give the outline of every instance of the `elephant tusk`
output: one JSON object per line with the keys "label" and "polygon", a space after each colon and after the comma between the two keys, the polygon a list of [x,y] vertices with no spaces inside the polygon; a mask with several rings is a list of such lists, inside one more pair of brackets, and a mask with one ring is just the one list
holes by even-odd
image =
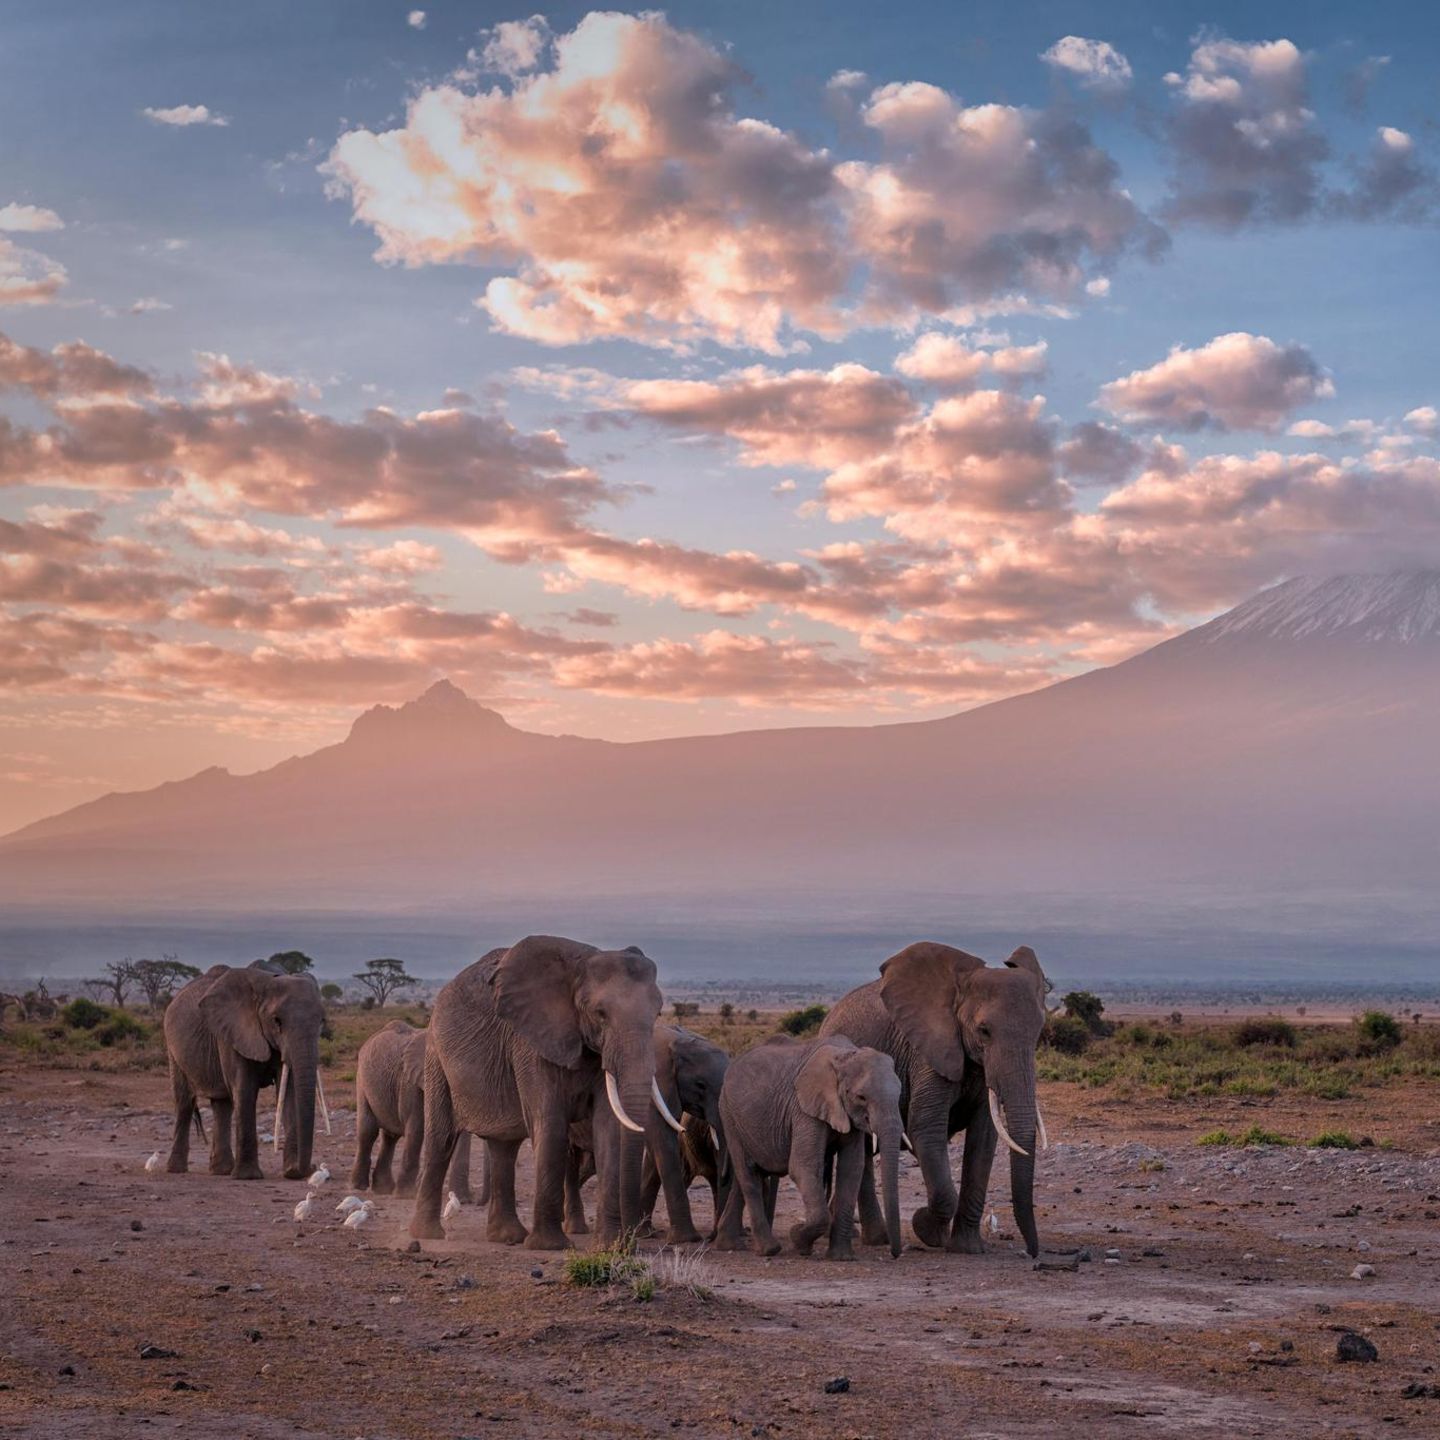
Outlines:
{"label": "elephant tusk", "polygon": [[709,1126],[709,1131],[713,1146],[717,1156],[723,1151],[718,1132],[714,1126]]}
{"label": "elephant tusk", "polygon": [[988,1095],[990,1116],[998,1134],[1010,1150],[1021,1156],[1028,1156],[1029,1152],[1025,1151],[1011,1138],[1001,1118],[998,1098],[993,1090],[988,1090]]}
{"label": "elephant tusk", "polygon": [[316,1076],[318,1096],[327,1135],[332,1134],[331,1119],[324,1093],[323,1080],[317,1067]]}
{"label": "elephant tusk", "polygon": [[1036,1112],[1038,1131],[1039,1146],[1042,1151],[1049,1149],[1049,1143],[1043,1116],[1040,1110],[1037,1101]]}
{"label": "elephant tusk", "polygon": [[637,1133],[644,1133],[644,1127],[636,1123],[626,1112],[620,1099],[618,1084],[613,1074],[607,1070],[605,1074],[606,1092],[611,1109],[623,1127]]}
{"label": "elephant tusk", "polygon": [[913,1155],[916,1154],[915,1148],[908,1134],[908,1132],[902,1129],[901,1134],[903,1148]]}
{"label": "elephant tusk", "polygon": [[677,1133],[684,1134],[684,1127],[674,1116],[666,1103],[657,1081],[652,1076],[652,1096],[656,1107],[666,1124]]}
{"label": "elephant tusk", "polygon": [[288,1065],[282,1061],[282,1065],[277,1096],[277,1100],[273,1130],[273,1148],[277,1153],[280,1144],[281,1118],[288,1080]]}

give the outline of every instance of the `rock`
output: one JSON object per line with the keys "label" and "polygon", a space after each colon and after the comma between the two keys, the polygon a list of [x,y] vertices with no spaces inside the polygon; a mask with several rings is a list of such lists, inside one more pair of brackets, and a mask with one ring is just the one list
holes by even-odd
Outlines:
{"label": "rock", "polygon": [[1368,1339],[1354,1331],[1345,1331],[1339,1336],[1336,1346],[1336,1359],[1340,1362],[1372,1363],[1379,1360],[1378,1350]]}
{"label": "rock", "polygon": [[1077,1257],[1080,1263],[1090,1263],[1093,1258],[1092,1252],[1089,1247],[1082,1247],[1079,1251]]}
{"label": "rock", "polygon": [[72,1365],[68,1364],[59,1368],[57,1373],[61,1376],[68,1376],[73,1377],[76,1373],[76,1368]]}
{"label": "rock", "polygon": [[1036,1271],[1049,1271],[1072,1272],[1078,1271],[1080,1256],[1076,1254],[1066,1257],[1042,1257],[1037,1259],[1031,1268]]}
{"label": "rock", "polygon": [[179,1352],[148,1342],[140,1346],[139,1355],[142,1360],[147,1360],[177,1358]]}
{"label": "rock", "polygon": [[1360,1240],[1355,1248],[1359,1252],[1368,1252],[1371,1248],[1371,1243],[1365,1240]]}
{"label": "rock", "polygon": [[1402,1398],[1411,1399],[1440,1399],[1440,1384],[1429,1384],[1421,1382],[1412,1382],[1403,1388],[1401,1394]]}
{"label": "rock", "polygon": [[422,1247],[419,1240],[411,1240],[406,1248],[406,1253],[411,1254],[417,1254],[422,1253]]}
{"label": "rock", "polygon": [[1110,1247],[1106,1249],[1105,1254],[1106,1258],[1120,1258],[1122,1253],[1119,1248]]}
{"label": "rock", "polygon": [[825,1394],[837,1394],[848,1393],[850,1386],[849,1378],[845,1376],[839,1376],[826,1381],[823,1388]]}
{"label": "rock", "polygon": [[1361,1280],[1374,1277],[1377,1273],[1375,1267],[1369,1264],[1363,1263],[1358,1265],[1351,1271],[1351,1278],[1355,1280]]}
{"label": "rock", "polygon": [[450,1288],[457,1290],[469,1290],[475,1288],[476,1283],[473,1277],[467,1274],[462,1274],[455,1277]]}
{"label": "rock", "polygon": [[184,1379],[178,1379],[172,1384],[170,1388],[172,1392],[195,1392],[202,1388]]}
{"label": "rock", "polygon": [[1121,1263],[1120,1259],[1115,1257],[1108,1257],[1102,1262],[1107,1266],[1119,1266]]}
{"label": "rock", "polygon": [[140,1219],[134,1219],[130,1221],[130,1230],[137,1233],[143,1231],[145,1227]]}
{"label": "rock", "polygon": [[543,1278],[544,1273],[542,1267],[534,1267],[530,1272],[531,1278],[538,1279]]}
{"label": "rock", "polygon": [[254,1328],[247,1328],[242,1332],[245,1338],[251,1343],[259,1343],[263,1338],[262,1332]]}

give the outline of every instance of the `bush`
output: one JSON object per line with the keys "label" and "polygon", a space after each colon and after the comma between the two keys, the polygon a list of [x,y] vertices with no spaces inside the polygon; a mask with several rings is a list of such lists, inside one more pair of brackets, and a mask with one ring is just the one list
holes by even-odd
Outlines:
{"label": "bush", "polygon": [[1348,1132],[1340,1131],[1322,1133],[1310,1142],[1311,1148],[1353,1150],[1361,1148],[1359,1144]]}
{"label": "bush", "polygon": [[327,982],[320,987],[320,993],[323,999],[328,1002],[335,1002],[343,999],[343,990],[341,986],[333,982]]}
{"label": "bush", "polygon": [[93,1031],[95,1037],[103,1047],[110,1047],[127,1040],[142,1040],[148,1037],[150,1029],[127,1011],[118,1010],[111,1013],[108,1018]]}
{"label": "bush", "polygon": [[1200,1145],[1239,1148],[1254,1146],[1288,1146],[1294,1143],[1285,1136],[1262,1129],[1259,1125],[1252,1125],[1249,1129],[1238,1134],[1232,1134],[1224,1129],[1211,1132],[1198,1138],[1196,1143]]}
{"label": "bush", "polygon": [[1297,1040],[1295,1027],[1281,1017],[1251,1017],[1237,1027],[1234,1035],[1235,1043],[1242,1047],[1265,1045],[1294,1048]]}
{"label": "bush", "polygon": [[1103,1019],[1104,1005],[1100,998],[1091,992],[1068,992],[1062,999],[1065,1014],[1084,1023],[1092,1034],[1104,1036],[1110,1033],[1110,1026]]}
{"label": "bush", "polygon": [[1384,1011],[1371,1010],[1362,1015],[1356,1023],[1362,1039],[1376,1049],[1389,1049],[1399,1044],[1403,1038],[1403,1032],[1400,1024],[1395,1017]]}
{"label": "bush", "polygon": [[111,1015],[111,1010],[85,997],[78,997],[61,1009],[61,1016],[65,1024],[73,1029],[93,1030]]}
{"label": "bush", "polygon": [[1041,1044],[1062,1054],[1076,1056],[1083,1054],[1090,1047],[1091,1031],[1083,1021],[1071,1015],[1049,1015],[1046,1020],[1041,1035]]}
{"label": "bush", "polygon": [[793,1036],[800,1036],[812,1033],[818,1029],[828,1013],[827,1007],[816,1004],[784,1014],[779,1021],[780,1031]]}

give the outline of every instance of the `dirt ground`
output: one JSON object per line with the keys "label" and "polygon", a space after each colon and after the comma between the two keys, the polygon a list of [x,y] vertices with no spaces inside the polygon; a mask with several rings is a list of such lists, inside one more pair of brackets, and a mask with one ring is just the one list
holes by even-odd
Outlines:
{"label": "dirt ground", "polygon": [[[697,1266],[713,1299],[671,1286],[644,1303],[622,1290],[579,1290],[563,1282],[561,1257],[485,1244],[482,1213],[468,1208],[451,1223],[449,1240],[407,1253],[409,1202],[383,1197],[369,1229],[345,1231],[331,1208],[345,1193],[354,1135],[348,1088],[334,1081],[335,1129],[317,1148],[336,1177],[323,1190],[322,1224],[292,1221],[303,1183],[220,1178],[143,1173],[145,1156],[168,1143],[165,1076],[26,1069],[0,1074],[0,1434],[59,1440],[175,1435],[213,1437],[629,1437],[662,1435],[798,1437],[1313,1436],[1440,1435],[1440,1106],[1418,1087],[1377,1090],[1353,1101],[1124,1102],[1054,1084],[1042,1088],[1052,1141],[1039,1180],[1041,1238],[1052,1251],[1089,1250],[1075,1269],[1035,1269],[1016,1243],[1001,1162],[991,1195],[1001,1230],[984,1257],[866,1251],[856,1263],[706,1253]],[[1260,1122],[1283,1129],[1288,1115],[1298,1134],[1339,1126],[1387,1143],[1358,1151],[1222,1150],[1195,1145],[1198,1133]],[[1379,1349],[1375,1363],[1338,1363],[1337,1337],[1352,1327]],[[920,1202],[913,1164],[901,1188],[906,1215]],[[696,1222],[708,1226],[708,1192],[695,1188]]]}

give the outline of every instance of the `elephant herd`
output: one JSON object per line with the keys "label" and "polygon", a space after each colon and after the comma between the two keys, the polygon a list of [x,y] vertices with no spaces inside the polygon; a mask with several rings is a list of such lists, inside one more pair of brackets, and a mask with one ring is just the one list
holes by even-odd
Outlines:
{"label": "elephant herd", "polygon": [[[824,1237],[829,1259],[852,1259],[857,1209],[863,1243],[902,1251],[898,1182],[901,1148],[914,1151],[927,1197],[910,1222],[924,1245],[978,1254],[990,1172],[998,1143],[1010,1149],[1012,1204],[1028,1252],[1039,1253],[1034,1207],[1034,1154],[1048,1143],[1036,1097],[1035,1059],[1049,985],[1032,949],[1020,947],[998,968],[946,944],[918,941],[883,962],[879,978],[844,995],[808,1041],[776,1036],[732,1060],[718,1045],[661,1021],[656,966],[640,949],[606,950],[558,937],[532,936],[484,956],[442,987],[425,1031],[394,1021],[364,1042],[357,1066],[357,1149],[351,1185],[415,1197],[409,1232],[418,1239],[440,1239],[446,1192],[469,1200],[469,1138],[482,1139],[488,1240],[553,1251],[590,1230],[580,1190],[592,1172],[598,1181],[594,1229],[602,1245],[649,1229],[658,1194],[664,1191],[671,1244],[699,1241],[686,1192],[697,1177],[713,1188],[716,1248],[740,1249],[748,1216],[751,1246],[766,1255],[781,1249],[772,1229],[779,1179],[787,1174],[799,1191],[804,1213],[788,1237],[802,1255]],[[242,970],[218,965],[180,992],[164,1019],[176,1111],[169,1170],[184,1171],[200,1098],[211,1106],[210,1172],[258,1178],[256,1099],[260,1087],[279,1084],[287,1179],[310,1174],[324,1009],[310,978],[275,974],[259,964]],[[515,1177],[519,1148],[528,1139],[534,1156],[533,1204],[528,1228],[517,1211]],[[964,1132],[959,1191],[950,1170],[949,1141]]]}

